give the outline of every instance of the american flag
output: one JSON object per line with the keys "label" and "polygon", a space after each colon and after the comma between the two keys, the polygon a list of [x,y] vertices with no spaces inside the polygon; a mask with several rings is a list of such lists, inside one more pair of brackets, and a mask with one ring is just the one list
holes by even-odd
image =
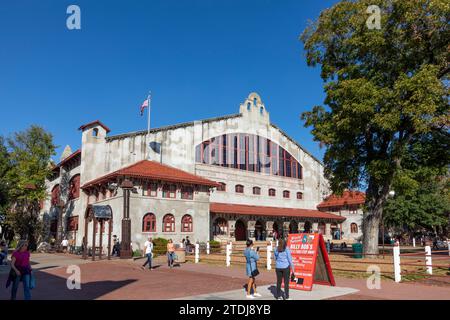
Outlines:
{"label": "american flag", "polygon": [[149,104],[150,96],[146,99],[145,99],[140,108],[140,112],[141,116],[144,114],[145,108],[148,108],[149,106]]}

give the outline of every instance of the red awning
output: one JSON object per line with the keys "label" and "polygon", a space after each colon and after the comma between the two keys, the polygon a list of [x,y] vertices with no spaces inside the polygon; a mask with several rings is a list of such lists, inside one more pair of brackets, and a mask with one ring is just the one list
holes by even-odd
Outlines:
{"label": "red awning", "polygon": [[346,219],[344,217],[326,212],[322,212],[317,210],[306,209],[273,207],[263,206],[244,205],[238,204],[214,203],[210,203],[210,212],[217,213],[233,214],[250,215],[271,216],[290,217],[313,218],[322,219],[329,219],[333,220],[342,221]]}

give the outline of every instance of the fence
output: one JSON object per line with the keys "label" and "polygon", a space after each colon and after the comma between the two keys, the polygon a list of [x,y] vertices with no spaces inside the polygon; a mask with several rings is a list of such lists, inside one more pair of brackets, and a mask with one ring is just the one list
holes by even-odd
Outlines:
{"label": "fence", "polygon": [[[433,269],[436,271],[450,270],[450,250],[443,250],[431,251],[431,246],[425,246],[425,250],[415,247],[406,249],[396,245],[389,247],[388,251],[383,251],[378,254],[355,253],[344,250],[332,251],[329,256],[333,271],[339,272],[358,273],[368,273],[368,267],[374,265],[378,266],[380,274],[392,279],[396,282],[402,282],[402,276],[427,276],[425,277],[440,276],[433,274]],[[238,245],[231,242],[224,243],[219,251],[216,247],[214,252],[208,243],[200,245],[196,244],[193,254],[195,263],[202,261],[214,261],[221,264],[224,263],[228,267],[234,264],[245,264],[245,259],[243,255],[243,248]],[[271,241],[265,244],[266,249],[260,251],[261,259],[267,270],[272,270],[274,262],[273,257],[273,251],[276,244]],[[354,257],[363,255],[363,259],[354,259]],[[401,250],[410,251],[417,251],[401,253]],[[450,248],[450,242],[447,247]]]}

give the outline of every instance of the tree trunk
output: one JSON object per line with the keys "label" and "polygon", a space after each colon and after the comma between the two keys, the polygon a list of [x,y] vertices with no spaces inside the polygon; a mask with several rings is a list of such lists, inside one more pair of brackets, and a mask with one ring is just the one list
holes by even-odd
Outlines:
{"label": "tree trunk", "polygon": [[[368,212],[365,212],[363,216],[363,249],[365,254],[378,254],[379,252],[378,242],[380,225],[382,214],[382,206],[378,206],[374,208],[369,208]],[[370,255],[365,258],[376,258],[376,256]]]}

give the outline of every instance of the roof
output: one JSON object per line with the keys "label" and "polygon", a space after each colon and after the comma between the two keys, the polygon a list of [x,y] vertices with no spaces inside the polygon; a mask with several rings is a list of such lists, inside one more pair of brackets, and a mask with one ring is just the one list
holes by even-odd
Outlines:
{"label": "roof", "polygon": [[292,217],[314,218],[327,219],[338,220],[342,221],[346,219],[344,217],[326,212],[322,212],[317,210],[294,208],[271,207],[265,206],[244,205],[240,204],[216,203],[210,203],[210,212],[219,213],[233,214],[250,215],[269,216]]}
{"label": "roof", "polygon": [[[211,118],[203,120],[186,122],[172,125],[164,126],[163,127],[150,129],[150,133],[154,133],[162,131],[192,126],[197,122],[206,123],[217,121],[226,120],[241,117],[241,114],[233,114],[229,115],[224,116]],[[119,139],[122,139],[135,136],[144,135],[148,135],[148,130],[142,130],[140,131],[132,132],[128,133],[111,136],[107,137],[106,140],[107,142]]]}
{"label": "roof", "polygon": [[147,160],[143,160],[136,163],[118,170],[96,179],[86,183],[81,187],[84,189],[107,181],[119,177],[144,178],[154,180],[161,180],[171,182],[178,182],[197,185],[202,185],[216,187],[220,185],[218,183],[198,176],[179,169],[153,161]]}
{"label": "roof", "polygon": [[347,190],[343,192],[342,196],[340,196],[333,194],[331,195],[318,205],[317,208],[324,208],[342,206],[346,205],[363,204],[365,203],[365,194],[364,192],[356,191],[351,191]]}
{"label": "roof", "polygon": [[52,170],[54,170],[61,167],[62,166],[78,156],[81,155],[81,151],[79,148],[78,150],[74,152],[70,155],[64,159],[59,163],[55,166],[54,166]]}
{"label": "roof", "polygon": [[108,127],[98,120],[94,120],[96,121],[93,121],[84,125],[80,126],[79,130],[83,130],[82,131],[89,127],[96,125],[100,126],[105,129],[108,134],[111,130]]}

